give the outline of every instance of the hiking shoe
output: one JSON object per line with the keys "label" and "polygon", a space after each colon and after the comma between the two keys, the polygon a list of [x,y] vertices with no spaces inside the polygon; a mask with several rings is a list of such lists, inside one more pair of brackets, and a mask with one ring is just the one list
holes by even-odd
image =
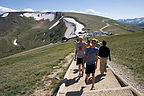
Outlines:
{"label": "hiking shoe", "polygon": [[90,90],[95,90],[94,86],[92,86]]}

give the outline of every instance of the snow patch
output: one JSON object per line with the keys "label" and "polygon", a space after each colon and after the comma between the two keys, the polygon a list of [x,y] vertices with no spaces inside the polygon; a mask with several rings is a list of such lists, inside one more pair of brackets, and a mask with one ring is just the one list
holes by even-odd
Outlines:
{"label": "snow patch", "polygon": [[5,13],[0,17],[7,17],[9,14],[10,13]]}
{"label": "snow patch", "polygon": [[57,22],[52,25],[49,29],[50,30],[54,27],[59,24],[60,20],[64,17],[62,16]]}
{"label": "snow patch", "polygon": [[66,32],[65,33],[64,37],[69,38],[70,38],[74,37],[79,36],[79,32],[85,32],[81,30],[84,28],[84,25],[81,24],[74,19],[72,18],[65,18],[63,19],[67,28]]}
{"label": "snow patch", "polygon": [[17,46],[18,45],[17,40],[16,38],[13,42],[13,44]]}
{"label": "snow patch", "polygon": [[40,20],[44,20],[49,19],[49,21],[51,21],[55,19],[56,13],[25,13],[21,14],[18,16],[25,17],[23,16],[28,17],[32,17],[36,20],[39,21]]}
{"label": "snow patch", "polygon": [[45,40],[42,41],[45,42]]}
{"label": "snow patch", "polygon": [[68,23],[65,19],[64,21],[67,28],[66,32],[65,33],[64,37],[69,38],[71,38],[76,37],[75,32],[75,25],[73,23],[69,22]]}
{"label": "snow patch", "polygon": [[42,35],[45,36],[45,33]]}

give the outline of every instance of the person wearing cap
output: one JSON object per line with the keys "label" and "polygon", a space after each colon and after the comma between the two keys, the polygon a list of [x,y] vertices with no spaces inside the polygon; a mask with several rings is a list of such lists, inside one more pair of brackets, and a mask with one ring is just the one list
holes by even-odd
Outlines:
{"label": "person wearing cap", "polygon": [[90,42],[90,40],[87,40],[86,48],[87,47],[91,47],[92,46]]}
{"label": "person wearing cap", "polygon": [[101,75],[104,75],[104,72],[107,72],[106,68],[107,64],[108,56],[110,61],[111,61],[110,51],[109,47],[106,46],[106,42],[104,39],[102,42],[102,45],[99,50],[100,62],[100,71]]}
{"label": "person wearing cap", "polygon": [[98,54],[99,50],[96,46],[95,48],[97,41],[96,39],[92,39],[92,46],[87,48],[86,48],[84,60],[84,64],[86,61],[86,72],[85,83],[87,84],[88,83],[88,79],[91,73],[92,73],[92,85],[91,90],[94,90],[95,76],[95,71],[97,67],[98,58]]}
{"label": "person wearing cap", "polygon": [[[86,47],[86,45],[84,41],[83,42],[83,37],[81,36],[79,36],[79,40],[76,44],[75,56],[74,60],[76,60],[77,57],[77,60],[76,65],[78,65],[79,72],[79,76],[83,76],[84,70],[84,62],[83,64],[84,55]],[[81,71],[81,65],[82,67],[82,74]]]}

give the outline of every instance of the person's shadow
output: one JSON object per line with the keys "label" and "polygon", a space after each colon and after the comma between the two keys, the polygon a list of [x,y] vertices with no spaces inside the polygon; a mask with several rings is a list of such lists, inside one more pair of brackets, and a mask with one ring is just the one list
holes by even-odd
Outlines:
{"label": "person's shadow", "polygon": [[79,81],[81,77],[80,76],[76,76],[78,77],[74,77],[73,79],[66,79],[65,81],[65,85],[66,87],[78,82]]}
{"label": "person's shadow", "polygon": [[66,93],[66,96],[81,96],[83,92],[83,89],[86,87],[81,87],[80,91],[71,91]]}
{"label": "person's shadow", "polygon": [[99,74],[95,77],[95,83],[97,83],[104,79],[103,77],[102,79],[103,75]]}
{"label": "person's shadow", "polygon": [[73,72],[73,74],[76,74],[79,70],[78,69],[74,69]]}
{"label": "person's shadow", "polygon": [[[101,74],[98,74],[95,78],[95,83],[97,83],[104,79],[104,77],[103,79]],[[88,83],[86,84],[91,84],[92,82],[92,77],[88,79]]]}

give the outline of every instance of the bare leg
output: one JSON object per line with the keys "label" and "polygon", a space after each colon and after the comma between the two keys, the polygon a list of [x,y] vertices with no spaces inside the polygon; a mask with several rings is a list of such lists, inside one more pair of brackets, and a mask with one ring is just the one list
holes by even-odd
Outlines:
{"label": "bare leg", "polygon": [[82,64],[82,77],[84,73],[84,64]]}
{"label": "bare leg", "polygon": [[88,83],[88,79],[90,75],[91,74],[86,74],[85,81],[86,85]]}
{"label": "bare leg", "polygon": [[81,72],[81,65],[79,63],[79,76]]}
{"label": "bare leg", "polygon": [[95,79],[95,73],[92,73],[92,87],[94,87]]}

